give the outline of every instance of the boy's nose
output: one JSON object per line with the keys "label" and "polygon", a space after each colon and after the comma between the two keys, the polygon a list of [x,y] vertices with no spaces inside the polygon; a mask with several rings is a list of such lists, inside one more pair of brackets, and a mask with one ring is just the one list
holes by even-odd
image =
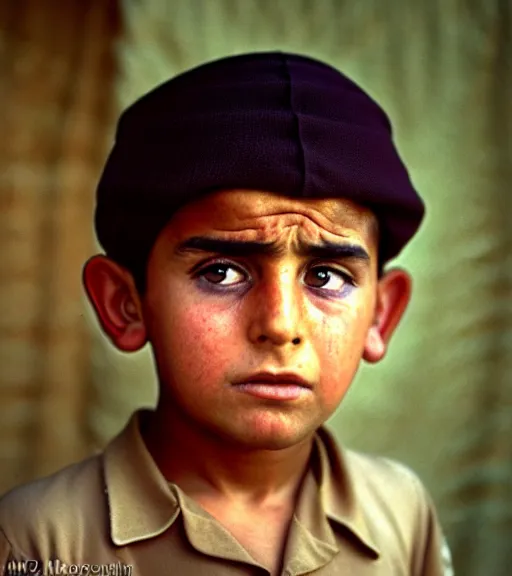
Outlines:
{"label": "boy's nose", "polygon": [[303,326],[304,314],[304,302],[301,284],[289,272],[284,271],[265,281],[253,288],[253,297],[248,301],[249,313],[249,337],[251,341],[258,344],[265,343],[270,343],[276,346],[282,346],[288,344],[298,344],[304,340]]}

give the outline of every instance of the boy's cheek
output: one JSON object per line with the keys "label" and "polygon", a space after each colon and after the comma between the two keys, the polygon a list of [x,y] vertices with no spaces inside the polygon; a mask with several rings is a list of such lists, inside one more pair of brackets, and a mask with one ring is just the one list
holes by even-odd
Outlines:
{"label": "boy's cheek", "polygon": [[343,330],[333,330],[330,332],[326,332],[322,335],[318,335],[322,344],[316,347],[321,383],[322,396],[326,406],[332,407],[340,402],[350,386],[359,367],[364,347],[364,330],[359,330],[355,333],[348,333]]}
{"label": "boy's cheek", "polygon": [[177,322],[173,322],[168,333],[168,356],[165,360],[171,362],[177,369],[196,378],[207,380],[215,380],[215,376],[227,371],[232,368],[234,359],[238,362],[243,361],[242,346],[234,326],[223,321],[219,321],[213,316],[208,316],[195,310],[184,310]]}
{"label": "boy's cheek", "polygon": [[346,363],[335,365],[331,363],[330,365],[325,365],[322,369],[319,388],[320,386],[322,400],[326,408],[330,409],[335,409],[348,390],[354,377],[357,367],[352,362],[348,365]]}
{"label": "boy's cheek", "polygon": [[192,307],[181,312],[176,332],[178,338],[191,345],[201,346],[208,352],[216,352],[229,346],[237,338],[233,334],[238,334],[235,316],[220,314],[215,310],[203,310],[196,307]]}

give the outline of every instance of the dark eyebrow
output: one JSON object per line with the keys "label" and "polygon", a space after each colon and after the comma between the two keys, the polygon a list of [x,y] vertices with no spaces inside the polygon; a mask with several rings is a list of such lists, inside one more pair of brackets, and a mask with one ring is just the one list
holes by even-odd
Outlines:
{"label": "dark eyebrow", "polygon": [[[275,242],[265,243],[254,241],[240,241],[220,239],[206,236],[195,236],[184,241],[175,248],[175,255],[181,255],[191,252],[203,252],[218,253],[228,257],[272,256],[276,257],[284,253],[285,249]],[[339,244],[323,240],[322,244],[307,244],[301,243],[298,252],[299,256],[327,259],[351,259],[369,261],[370,257],[367,251],[359,245],[348,243]]]}

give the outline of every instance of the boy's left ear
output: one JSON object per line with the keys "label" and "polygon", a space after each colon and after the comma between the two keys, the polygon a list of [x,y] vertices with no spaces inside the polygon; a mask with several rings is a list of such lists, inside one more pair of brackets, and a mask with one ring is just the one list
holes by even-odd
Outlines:
{"label": "boy's left ear", "polygon": [[387,271],[379,281],[377,291],[377,297],[374,322],[368,331],[364,347],[363,358],[370,363],[378,362],[385,356],[389,342],[405,311],[410,300],[412,288],[412,280],[409,274],[403,270],[397,268]]}

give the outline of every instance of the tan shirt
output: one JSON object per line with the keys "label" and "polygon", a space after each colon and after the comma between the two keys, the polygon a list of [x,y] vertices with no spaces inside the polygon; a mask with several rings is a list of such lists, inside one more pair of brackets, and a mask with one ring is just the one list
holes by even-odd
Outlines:
{"label": "tan shirt", "polygon": [[[136,576],[175,575],[179,576],[244,575],[264,575],[268,573],[219,522],[174,484],[169,484],[158,470],[139,433],[138,418],[135,414],[120,435],[109,444],[103,453],[71,466],[49,477],[15,489],[0,499],[0,574],[14,575],[12,561],[41,560],[43,567],[58,567],[57,560],[68,565],[68,573],[132,574]],[[448,553],[430,500],[417,477],[405,467],[392,461],[340,449],[328,431],[322,427],[316,434],[310,467],[300,492],[285,551],[283,574],[287,576],[313,573],[318,576],[353,574],[360,576],[432,576],[451,575]]]}

